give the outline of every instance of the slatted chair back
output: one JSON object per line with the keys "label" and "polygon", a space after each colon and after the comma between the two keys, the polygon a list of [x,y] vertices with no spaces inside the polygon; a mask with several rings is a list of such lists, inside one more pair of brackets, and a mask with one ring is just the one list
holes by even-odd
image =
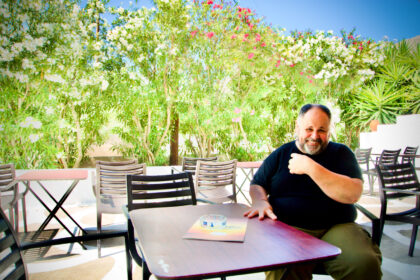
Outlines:
{"label": "slatted chair back", "polygon": [[186,205],[196,205],[196,197],[194,191],[194,187],[191,173],[187,172],[181,172],[181,173],[162,175],[127,175],[127,182],[128,204],[128,210],[157,207],[166,207]]}
{"label": "slatted chair back", "polygon": [[27,232],[26,210],[25,193],[20,193],[19,190],[18,182],[13,183],[16,177],[16,173],[14,164],[0,164],[0,207],[4,210],[8,210],[9,214],[9,220],[15,227],[15,231],[18,232],[19,228],[19,209],[18,200],[21,200],[23,209],[22,213],[24,222],[24,228]]}
{"label": "slatted chair back", "polygon": [[117,162],[110,162],[98,161],[96,165],[97,183],[96,195],[100,211],[106,213],[122,213],[122,206],[127,204],[127,192],[126,175],[141,175],[146,174],[146,163],[138,164],[136,160],[129,160],[131,161]]}
{"label": "slatted chair back", "polygon": [[[379,192],[381,203],[380,221],[381,229],[381,234],[386,220],[396,221],[413,224],[411,241],[409,251],[409,255],[412,256],[416,239],[417,229],[420,224],[420,203],[419,198],[420,190],[420,186],[415,169],[411,163],[403,163],[405,164],[385,165],[377,165],[376,168],[379,180]],[[399,212],[387,213],[387,204],[390,199],[403,198],[406,197],[416,197],[416,203],[412,209]]]}
{"label": "slatted chair back", "polygon": [[0,279],[16,279],[21,280],[28,279],[28,275],[25,263],[24,264],[22,252],[20,248],[19,242],[15,233],[12,226],[1,209],[0,210]]}
{"label": "slatted chair back", "polygon": [[419,146],[413,147],[407,146],[405,149],[401,158],[401,163],[411,163],[415,168],[415,157],[417,153],[418,147]]}
{"label": "slatted chair back", "polygon": [[[102,213],[111,214],[123,214],[123,208],[127,203],[127,193],[126,176],[130,174],[133,175],[137,175],[146,174],[146,163],[138,164],[137,158],[131,160],[114,162],[102,161],[97,161],[96,166],[96,177],[95,190],[97,213],[97,227],[99,235],[102,231]],[[97,242],[98,253],[98,257],[101,257],[101,241],[99,238]]]}
{"label": "slatted chair back", "polygon": [[182,162],[182,171],[184,171],[191,172],[194,176],[196,169],[197,161],[217,161],[218,159],[217,155],[213,157],[200,158],[188,157],[183,157]]}
{"label": "slatted chair back", "polygon": [[367,171],[370,169],[369,166],[372,148],[368,148],[364,149],[360,148],[357,148],[355,152],[355,155],[358,163],[362,170],[363,171]]}
{"label": "slatted chair back", "polygon": [[397,164],[398,160],[398,157],[400,153],[401,149],[397,149],[399,150],[383,150],[379,158],[377,158],[376,166],[377,165],[393,165]]}
{"label": "slatted chair back", "polygon": [[[152,208],[157,207],[172,207],[186,205],[196,205],[197,202],[194,190],[192,175],[190,172],[181,172],[179,173],[164,175],[127,175],[127,189],[128,201],[127,210],[130,211],[136,209]],[[142,255],[141,249],[137,244],[133,226],[130,218],[127,212],[128,225],[127,229],[128,235],[128,250],[130,255],[138,265],[142,267],[142,279],[149,279],[151,274],[145,261]],[[127,261],[129,271],[131,271],[131,259]]]}
{"label": "slatted chair back", "polygon": [[194,183],[197,197],[205,201],[213,203],[233,202],[237,203],[236,194],[236,177],[237,159],[228,161],[220,162],[197,161],[196,174]]}

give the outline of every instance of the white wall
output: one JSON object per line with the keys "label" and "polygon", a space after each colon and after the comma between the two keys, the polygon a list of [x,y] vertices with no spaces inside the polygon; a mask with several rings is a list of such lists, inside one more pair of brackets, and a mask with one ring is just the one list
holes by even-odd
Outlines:
{"label": "white wall", "polygon": [[[379,124],[376,132],[366,132],[360,134],[360,148],[367,148],[372,147],[372,153],[380,153],[384,149],[394,150],[397,149],[401,149],[402,154],[406,146],[420,146],[420,114],[415,114],[411,115],[398,116],[395,124]],[[420,159],[416,159],[416,166],[420,167]],[[420,154],[419,150],[416,154]]]}

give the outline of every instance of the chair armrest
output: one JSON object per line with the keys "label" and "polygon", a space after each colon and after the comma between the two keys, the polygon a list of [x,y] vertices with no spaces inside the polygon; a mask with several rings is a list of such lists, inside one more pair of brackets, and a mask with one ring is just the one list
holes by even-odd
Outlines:
{"label": "chair armrest", "polygon": [[129,219],[130,219],[128,208],[128,207],[127,205],[123,205],[122,207],[122,211],[126,218]]}
{"label": "chair armrest", "polygon": [[171,174],[178,173],[184,172],[183,171],[174,166],[172,166],[171,169]]}
{"label": "chair armrest", "polygon": [[99,234],[95,233],[78,236],[72,237],[67,237],[55,239],[46,240],[35,242],[25,242],[20,245],[21,250],[26,250],[34,248],[46,247],[48,246],[64,244],[80,242],[84,242],[94,240],[111,238],[120,237],[126,237],[127,233],[127,230],[123,230],[121,231],[103,232]]}
{"label": "chair armrest", "polygon": [[357,203],[353,205],[362,213],[368,218],[371,220],[372,224],[372,231],[371,235],[372,237],[372,241],[378,245],[379,247],[381,239],[380,228],[380,219],[375,215],[361,205]]}
{"label": "chair armrest", "polygon": [[0,191],[9,191],[19,182],[16,180],[11,181],[9,184],[8,184],[5,186],[0,186]]}
{"label": "chair armrest", "polygon": [[396,192],[404,194],[415,195],[420,195],[420,190],[410,190],[394,188],[382,188],[383,191],[388,192],[386,191]]}
{"label": "chair armrest", "polygon": [[217,204],[217,203],[204,199],[200,198],[196,198],[197,202],[201,202],[211,204]]}

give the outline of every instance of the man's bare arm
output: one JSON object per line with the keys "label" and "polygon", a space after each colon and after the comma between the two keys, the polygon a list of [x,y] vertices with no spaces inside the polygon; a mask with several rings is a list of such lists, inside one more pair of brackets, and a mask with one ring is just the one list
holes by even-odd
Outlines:
{"label": "man's bare arm", "polygon": [[295,174],[305,174],[311,177],[311,178],[321,189],[326,195],[335,200],[342,203],[351,204],[356,202],[359,200],[363,190],[363,181],[357,178],[351,178],[345,175],[332,172],[305,155],[296,154],[292,154],[289,164],[290,173]]}
{"label": "man's bare arm", "polygon": [[251,185],[250,188],[250,194],[252,201],[251,209],[244,213],[244,216],[247,216],[248,218],[252,218],[258,215],[259,220],[263,220],[265,216],[266,216],[276,221],[277,217],[273,212],[273,211],[272,207],[268,201],[267,193],[266,192],[263,187],[262,187],[258,185]]}

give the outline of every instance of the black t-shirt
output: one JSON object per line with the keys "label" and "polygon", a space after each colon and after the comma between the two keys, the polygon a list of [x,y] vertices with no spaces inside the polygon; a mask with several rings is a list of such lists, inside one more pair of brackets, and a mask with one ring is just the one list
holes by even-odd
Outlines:
{"label": "black t-shirt", "polygon": [[[339,223],[353,222],[356,217],[356,210],[353,204],[344,204],[336,201],[328,197],[308,175],[290,174],[288,164],[292,153],[304,154],[296,146],[295,141],[283,145],[268,156],[256,173],[251,183],[262,186],[266,191],[269,196],[269,201],[273,209],[279,220],[291,225],[303,228],[312,229],[325,229]],[[325,151],[317,155],[307,155],[322,166],[333,172],[348,176],[352,178],[358,178],[362,179],[360,168],[352,151],[345,145],[333,142],[329,142]]]}

